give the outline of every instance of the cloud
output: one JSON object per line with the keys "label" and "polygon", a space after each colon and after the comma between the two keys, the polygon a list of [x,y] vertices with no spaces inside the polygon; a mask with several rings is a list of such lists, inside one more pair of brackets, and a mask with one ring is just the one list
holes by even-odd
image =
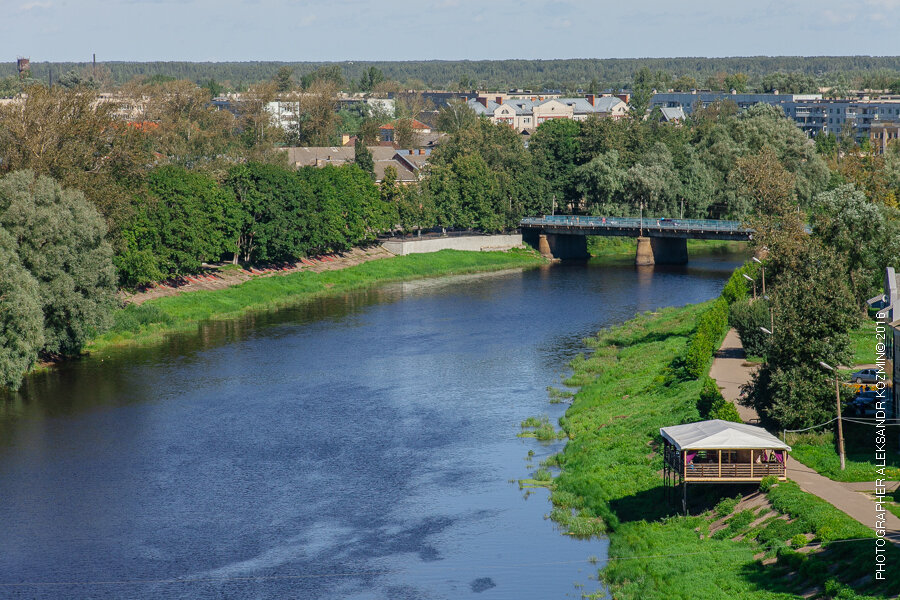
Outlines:
{"label": "cloud", "polygon": [[48,1],[32,0],[33,1],[26,2],[22,4],[18,7],[19,12],[27,12],[38,9],[46,9],[52,7],[52,2]]}

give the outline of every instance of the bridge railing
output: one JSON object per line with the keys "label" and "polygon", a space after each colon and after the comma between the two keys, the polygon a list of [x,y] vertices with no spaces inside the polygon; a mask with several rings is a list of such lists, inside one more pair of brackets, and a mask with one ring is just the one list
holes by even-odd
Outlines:
{"label": "bridge railing", "polygon": [[526,217],[521,220],[521,226],[561,226],[616,229],[627,228],[659,230],[735,232],[747,232],[752,231],[739,221],[721,220],[654,218],[614,217],[568,215],[546,215],[542,217]]}

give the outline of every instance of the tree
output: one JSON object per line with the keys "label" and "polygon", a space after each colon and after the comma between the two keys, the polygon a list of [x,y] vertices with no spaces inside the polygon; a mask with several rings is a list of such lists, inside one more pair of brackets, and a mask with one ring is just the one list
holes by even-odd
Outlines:
{"label": "tree", "polygon": [[116,221],[129,204],[129,189],[139,182],[147,165],[152,160],[146,144],[146,134],[138,128],[125,126],[113,118],[113,103],[99,102],[96,94],[88,90],[69,92],[60,88],[48,89],[41,86],[28,87],[23,101],[0,106],[0,174],[25,169],[54,178],[64,186],[79,189],[112,224]]}
{"label": "tree", "polygon": [[823,243],[844,258],[847,270],[845,275],[858,306],[862,306],[866,299],[874,295],[880,286],[885,267],[895,257],[885,252],[889,242],[885,215],[877,204],[869,202],[863,193],[852,184],[847,184],[830,191],[820,193],[816,198],[817,211],[812,218],[813,232]]}
{"label": "tree", "polygon": [[293,137],[292,142],[302,145],[319,146],[331,145],[336,136],[337,118],[335,111],[337,88],[333,82],[326,80],[315,80],[297,101],[297,120],[293,128]]}
{"label": "tree", "polygon": [[698,88],[698,84],[696,78],[688,75],[682,75],[675,80],[672,86],[674,91],[683,92],[689,92]]}
{"label": "tree", "polygon": [[83,77],[83,73],[73,69],[63,74],[57,79],[56,83],[62,87],[68,89],[82,88],[95,89],[98,87],[92,80]]}
{"label": "tree", "polygon": [[622,211],[623,194],[626,171],[619,166],[619,153],[615,150],[611,150],[599,155],[586,164],[577,167],[573,173],[573,180],[576,191],[585,202],[585,209],[588,213],[596,215],[614,215]]}
{"label": "tree", "polygon": [[341,88],[345,85],[345,81],[341,65],[337,64],[320,66],[316,70],[301,77],[301,85],[304,89],[308,89],[316,82],[327,82],[332,84],[337,88]]}
{"label": "tree", "polygon": [[106,227],[102,217],[78,190],[64,189],[53,179],[25,170],[12,173],[0,179],[0,225],[17,243],[17,253],[22,265],[36,281],[43,318],[43,343],[41,354],[45,356],[78,354],[86,341],[103,330],[108,324],[115,301],[116,281],[111,248],[105,240]]}
{"label": "tree", "polygon": [[651,100],[656,83],[656,79],[650,69],[645,66],[640,68],[634,75],[632,87],[632,93],[629,104],[631,110],[630,114],[635,119],[643,120],[645,116]]}
{"label": "tree", "polygon": [[[519,135],[506,125],[492,123],[486,119],[479,119],[473,128],[460,131],[448,138],[432,153],[430,162],[432,175],[426,184],[444,225],[448,223],[447,214],[441,214],[441,208],[454,205],[453,198],[444,198],[443,194],[453,191],[445,185],[451,178],[453,162],[460,156],[479,155],[493,175],[493,184],[497,186],[492,202],[499,214],[504,216],[504,227],[515,227],[523,215],[549,212],[551,197],[546,183],[536,172],[531,154],[525,149]],[[476,166],[471,162],[468,167]]]}
{"label": "tree", "polygon": [[678,176],[673,169],[672,157],[665,145],[658,142],[653,149],[645,154],[640,163],[634,165],[627,171],[624,183],[626,197],[630,203],[630,212],[636,215],[639,211],[639,205],[643,203],[644,215],[666,216],[675,215],[675,208],[680,188],[680,182]]}
{"label": "tree", "polygon": [[775,331],[768,349],[766,363],[756,372],[747,388],[746,404],[755,408],[760,415],[784,427],[804,427],[829,420],[835,416],[833,374],[819,366],[820,360],[832,366],[851,363],[849,332],[857,323],[857,306],[845,278],[846,266],[835,252],[811,238],[807,238],[792,269],[781,271],[771,292],[774,298]]}
{"label": "tree", "polygon": [[784,168],[771,148],[766,147],[758,154],[740,158],[737,162],[737,172],[745,194],[750,198],[755,211],[749,223],[754,230],[752,244],[758,248],[767,248],[772,257],[770,275],[775,275],[783,270],[793,270],[804,246],[805,230],[805,216],[793,199],[794,176]]}
{"label": "tree", "polygon": [[272,80],[278,92],[285,92],[289,91],[294,87],[293,76],[293,68],[286,65],[279,68]]}
{"label": "tree", "polygon": [[148,282],[155,275],[179,275],[197,272],[203,262],[216,262],[227,252],[233,252],[238,226],[235,216],[237,209],[236,201],[230,191],[222,188],[211,178],[201,173],[188,171],[179,166],[169,165],[154,170],[148,177],[148,197],[139,202],[134,216],[123,228],[122,235],[127,248],[117,260],[126,275],[125,285],[135,285]]}
{"label": "tree", "polygon": [[401,228],[407,232],[433,226],[437,221],[437,210],[434,204],[434,199],[427,186],[400,186],[397,204],[398,217]]}
{"label": "tree", "polygon": [[429,182],[431,191],[436,195],[440,224],[445,227],[453,227],[469,229],[478,228],[490,231],[502,228],[503,216],[496,214],[495,202],[499,191],[496,179],[484,159],[478,154],[456,156],[449,165],[437,165]]}
{"label": "tree", "polygon": [[371,66],[368,70],[364,71],[359,83],[359,86],[362,91],[371,92],[380,84],[384,82],[386,78],[381,70],[375,66]]}
{"label": "tree", "polygon": [[825,157],[834,157],[837,152],[837,138],[833,132],[821,132],[814,137],[816,152]]}
{"label": "tree", "polygon": [[413,126],[413,120],[408,118],[401,118],[393,122],[394,134],[394,142],[402,148],[410,149],[419,147],[422,143],[421,136]]}
{"label": "tree", "polygon": [[579,141],[580,127],[578,122],[567,119],[552,119],[538,126],[529,142],[529,150],[533,157],[538,174],[548,183],[552,194],[556,195],[559,201],[574,202],[578,200],[572,179],[572,172],[576,167],[580,152]]}
{"label": "tree", "polygon": [[[145,131],[155,151],[162,155],[164,161],[190,168],[207,168],[216,169],[220,162],[230,162],[229,153],[236,160],[237,148],[237,121],[230,111],[218,110],[210,104],[210,91],[187,81],[174,81],[151,86],[143,86],[134,90],[132,94],[145,98],[140,122],[149,124]],[[247,100],[241,108],[247,107],[252,100]],[[248,127],[245,119],[245,130],[257,131]]]}
{"label": "tree", "polygon": [[361,139],[357,137],[354,147],[354,163],[364,171],[370,174],[374,178],[374,161],[371,153]]}
{"label": "tree", "polygon": [[747,75],[743,73],[735,73],[725,77],[724,84],[726,90],[733,90],[738,93],[745,93],[747,90],[747,86],[749,79]]}
{"label": "tree", "polygon": [[224,86],[216,81],[215,79],[209,79],[203,84],[202,88],[205,89],[211,98],[215,98],[221,95],[225,90]]}
{"label": "tree", "polygon": [[34,365],[44,344],[43,316],[38,283],[32,275],[23,267],[17,253],[17,243],[10,234],[0,227],[0,341],[0,386],[18,389],[23,377]]}
{"label": "tree", "polygon": [[736,329],[740,337],[742,345],[747,355],[761,357],[766,355],[770,335],[762,331],[761,327],[768,329],[772,328],[769,302],[761,298],[755,300],[750,297],[735,301],[730,307],[729,318],[729,324]]}
{"label": "tree", "polygon": [[235,243],[235,263],[238,258],[246,262],[268,262],[294,259],[310,252],[317,225],[317,217],[313,193],[308,184],[290,170],[278,166],[251,162],[231,168],[223,185],[231,190],[239,207],[238,234]]}
{"label": "tree", "polygon": [[473,127],[478,118],[477,114],[470,108],[464,100],[455,98],[450,100],[443,106],[439,109],[436,124],[438,130],[448,134],[452,134],[464,129],[468,129]]}

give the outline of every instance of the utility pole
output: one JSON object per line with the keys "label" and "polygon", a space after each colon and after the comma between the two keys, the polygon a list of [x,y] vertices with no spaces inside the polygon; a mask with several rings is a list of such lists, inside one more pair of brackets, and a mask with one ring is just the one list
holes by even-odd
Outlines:
{"label": "utility pole", "polygon": [[834,372],[835,377],[836,407],[838,435],[838,448],[840,460],[840,467],[842,471],[845,470],[846,462],[844,441],[842,427],[842,418],[840,398],[839,380],[837,371],[833,367],[821,361],[819,363],[822,367]]}

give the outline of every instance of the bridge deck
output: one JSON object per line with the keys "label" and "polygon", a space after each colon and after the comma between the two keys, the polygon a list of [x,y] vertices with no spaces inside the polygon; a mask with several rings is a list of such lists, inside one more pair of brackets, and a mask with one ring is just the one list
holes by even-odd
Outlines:
{"label": "bridge deck", "polygon": [[752,239],[752,229],[748,228],[738,221],[690,219],[667,219],[623,217],[603,217],[562,215],[546,216],[540,217],[526,217],[521,220],[520,225],[522,229],[541,230],[545,233],[587,235],[637,237],[642,234],[648,237],[656,237],[704,239],[718,239],[744,241]]}

